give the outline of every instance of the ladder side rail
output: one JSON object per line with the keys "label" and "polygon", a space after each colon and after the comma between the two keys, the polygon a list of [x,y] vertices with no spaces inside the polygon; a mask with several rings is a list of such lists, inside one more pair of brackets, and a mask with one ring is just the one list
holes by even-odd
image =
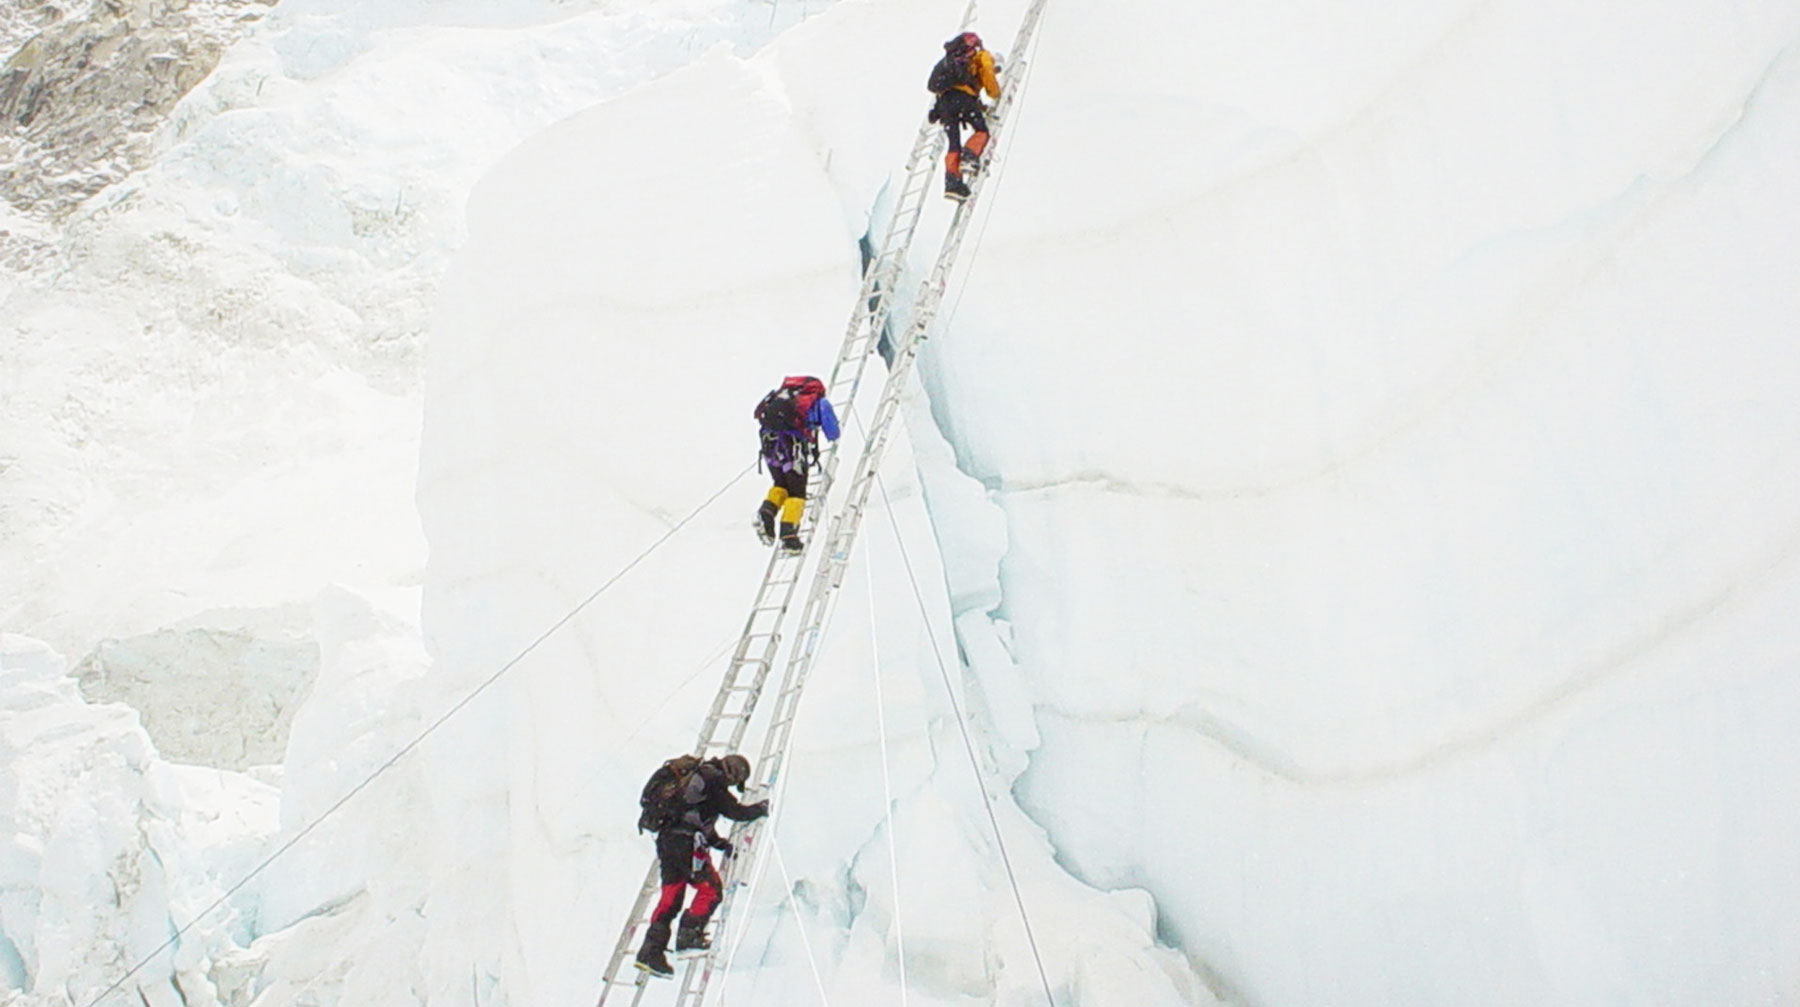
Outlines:
{"label": "ladder side rail", "polygon": [[[869,359],[891,314],[893,293],[922,215],[929,177],[942,136],[928,122],[919,132],[909,156],[907,175],[880,250],[869,263],[846,334],[827,384],[827,397],[842,417],[848,417]],[[815,489],[809,486],[809,498],[826,501],[834,484],[838,456],[835,442],[822,443],[814,469]],[[811,542],[825,508],[817,506],[803,515],[803,539]]]}
{"label": "ladder side rail", "polygon": [[1017,57],[1022,61],[1024,53],[1033,39],[1047,5],[1047,0],[1032,0],[1020,22],[1019,28],[1016,30],[1012,46],[1008,53],[1008,57]]}
{"label": "ladder side rail", "polygon": [[773,666],[780,641],[781,622],[800,579],[802,559],[772,548],[768,564],[723,680],[702,727],[694,752],[704,757],[709,747],[716,747],[719,726],[726,718],[733,694],[744,693],[748,700],[743,716],[737,720],[733,735],[739,741],[763,684]]}
{"label": "ladder side rail", "polygon": [[900,195],[890,216],[882,246],[872,263],[869,280],[872,293],[882,294],[881,302],[872,306],[869,315],[879,315],[881,308],[890,302],[892,291],[891,277],[905,260],[923,214],[926,193],[945,139],[941,129],[927,121],[922,125],[910,156]]}
{"label": "ladder side rail", "polygon": [[882,244],[870,261],[846,334],[846,344],[853,342],[873,316],[878,316],[891,288],[883,282],[888,278],[889,264],[905,258],[921,216],[926,186],[920,183],[935,159],[937,146],[942,139],[936,127],[926,122],[912,146],[899,197],[891,214]]}
{"label": "ladder side rail", "polygon": [[634,979],[626,980],[617,978],[627,957],[632,956],[639,937],[640,923],[647,926],[649,907],[660,887],[659,867],[654,859],[625,925],[609,959],[596,1007],[605,1007],[609,998],[616,989],[635,987],[635,992],[629,1001],[630,1005],[636,1005],[643,994],[647,976],[641,974]]}
{"label": "ladder side rail", "polygon": [[[910,151],[904,180],[881,244],[867,266],[839,354],[826,388],[833,404],[847,413],[860,380],[862,365],[889,312],[894,284],[921,219],[927,186],[923,182],[934,159],[939,136],[928,123],[920,131]],[[843,371],[851,370],[848,381]]]}

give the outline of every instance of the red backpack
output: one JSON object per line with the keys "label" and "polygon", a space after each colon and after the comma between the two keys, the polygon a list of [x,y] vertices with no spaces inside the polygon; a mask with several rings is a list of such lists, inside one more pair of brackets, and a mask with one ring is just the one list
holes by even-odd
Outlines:
{"label": "red backpack", "polygon": [[818,378],[810,376],[791,376],[784,379],[781,385],[763,398],[754,411],[754,415],[765,431],[807,431],[806,417],[816,401],[825,394],[825,386]]}

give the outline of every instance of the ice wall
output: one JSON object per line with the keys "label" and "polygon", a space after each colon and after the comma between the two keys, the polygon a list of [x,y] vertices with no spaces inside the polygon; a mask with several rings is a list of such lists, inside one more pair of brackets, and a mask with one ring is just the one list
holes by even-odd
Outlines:
{"label": "ice wall", "polygon": [[[250,940],[259,921],[256,888],[225,895],[267,850],[265,839],[275,830],[276,790],[242,775],[160,762],[133,711],[122,705],[91,706],[81,700],[59,654],[31,639],[4,633],[0,638],[0,896],[0,996],[23,1007],[68,1002],[73,990],[86,1000],[110,986],[121,996],[157,1007],[218,1003],[240,993],[224,960]],[[167,939],[222,897],[225,901],[171,948]]]}
{"label": "ice wall", "polygon": [[1795,853],[1778,839],[1796,824],[1796,546],[1795,286],[1800,68],[1791,57],[1800,11],[1785,3],[1741,5],[1727,18],[1692,5],[1402,4],[1373,9],[1131,4],[1051,9],[1029,91],[952,325],[923,361],[940,424],[1007,518],[999,608],[1043,735],[1020,792],[1069,867],[1096,885],[1144,884],[1157,900],[1163,934],[1243,1002],[1310,1005],[1763,1002],[1796,995]]}

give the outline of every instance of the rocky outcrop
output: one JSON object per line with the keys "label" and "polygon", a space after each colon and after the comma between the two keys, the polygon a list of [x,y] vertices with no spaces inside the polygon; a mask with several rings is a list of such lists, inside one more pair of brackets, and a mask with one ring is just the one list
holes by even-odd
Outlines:
{"label": "rocky outcrop", "polygon": [[0,193],[12,206],[39,216],[56,217],[148,161],[155,132],[178,101],[213,70],[227,46],[273,5],[272,0],[98,0],[88,5],[44,3],[25,6],[45,23],[0,66]]}
{"label": "rocky outcrop", "polygon": [[299,635],[205,628],[166,630],[122,640],[105,640],[73,669],[83,695],[90,703],[124,703],[136,709],[159,754],[172,762],[235,770],[282,762],[293,712],[319,670],[318,644]]}

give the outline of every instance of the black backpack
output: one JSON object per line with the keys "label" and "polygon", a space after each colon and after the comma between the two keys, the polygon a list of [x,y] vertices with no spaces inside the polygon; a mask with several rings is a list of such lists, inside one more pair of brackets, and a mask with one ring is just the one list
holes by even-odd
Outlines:
{"label": "black backpack", "polygon": [[790,376],[780,386],[766,395],[752,412],[764,431],[807,431],[806,416],[816,401],[825,391],[823,383],[812,376]]}
{"label": "black backpack", "polygon": [[658,832],[676,823],[684,809],[681,800],[684,791],[702,763],[696,756],[684,754],[666,761],[653,772],[644,787],[640,799],[639,831]]}
{"label": "black backpack", "polygon": [[960,85],[973,86],[976,82],[969,66],[970,52],[964,51],[948,53],[935,64],[928,79],[928,89],[932,94],[939,95]]}
{"label": "black backpack", "polygon": [[804,428],[804,418],[795,392],[790,389],[779,389],[769,393],[761,402],[755,414],[764,430],[773,431],[800,430]]}

